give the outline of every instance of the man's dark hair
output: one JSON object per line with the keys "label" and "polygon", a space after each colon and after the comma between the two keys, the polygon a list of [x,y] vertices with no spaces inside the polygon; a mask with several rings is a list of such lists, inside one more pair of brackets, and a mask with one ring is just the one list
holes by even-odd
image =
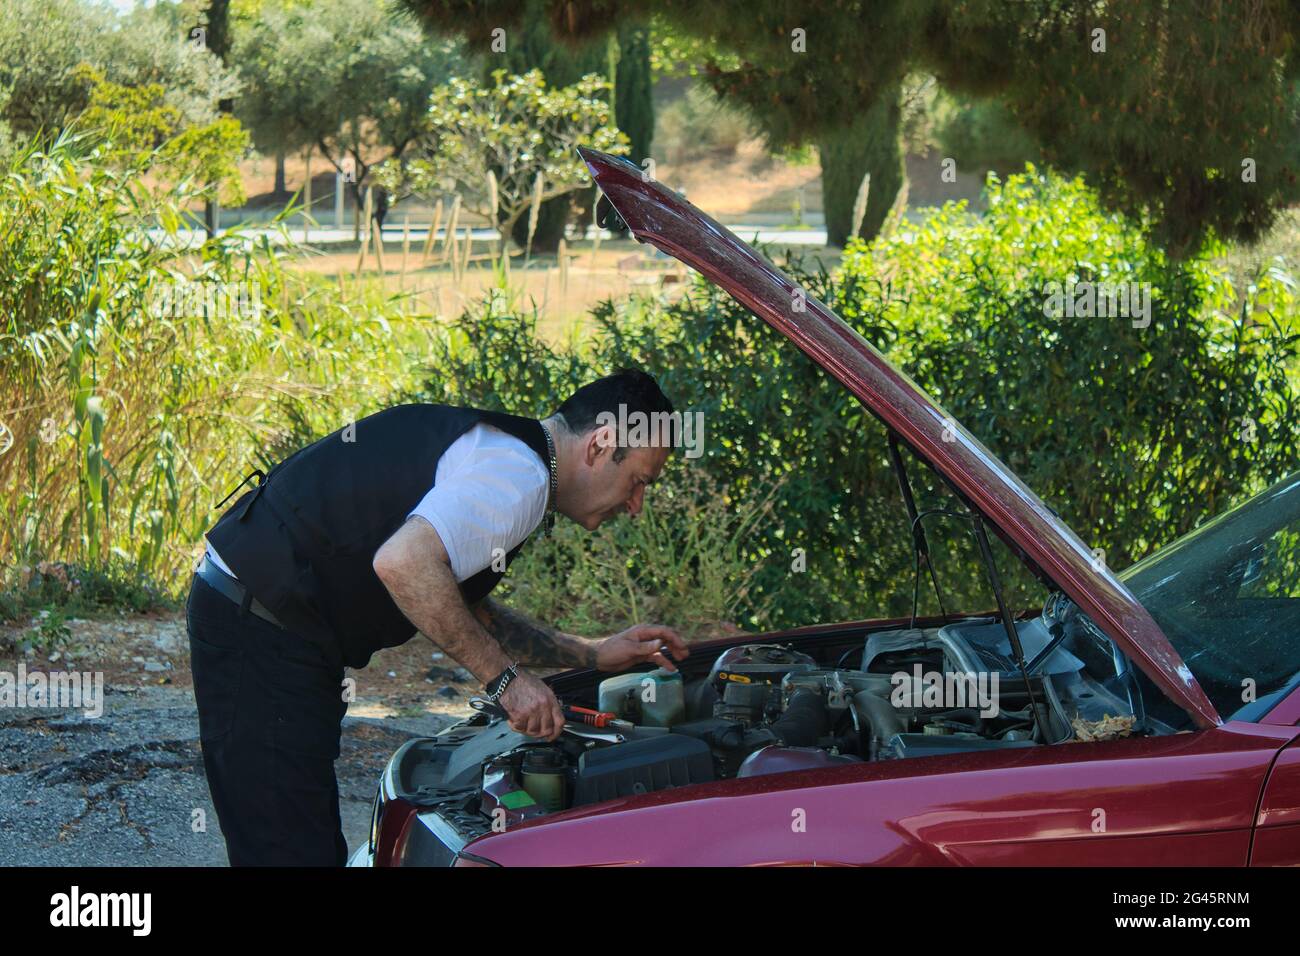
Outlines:
{"label": "man's dark hair", "polygon": [[[640,369],[624,368],[581,387],[560,405],[555,414],[563,418],[566,429],[572,434],[583,435],[602,424],[599,418],[603,412],[618,417],[620,406],[624,406],[628,415],[638,411],[654,421],[657,414],[672,414],[674,407],[652,376]],[[625,449],[619,447],[614,454],[614,461],[621,461],[625,454]]]}

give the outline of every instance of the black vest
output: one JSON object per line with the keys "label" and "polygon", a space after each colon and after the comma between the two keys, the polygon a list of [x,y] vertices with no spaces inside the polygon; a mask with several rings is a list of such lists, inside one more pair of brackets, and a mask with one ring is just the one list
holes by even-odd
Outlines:
{"label": "black vest", "polygon": [[[363,668],[375,650],[404,643],[417,630],[398,608],[373,570],[373,556],[435,483],[437,463],[448,447],[478,422],[490,424],[524,441],[550,467],[544,428],[536,420],[501,413],[431,404],[414,404],[390,408],[363,419],[300,450],[273,468],[260,485],[246,493],[221,517],[206,538],[244,585],[288,628],[320,645],[336,662]],[[504,574],[489,567],[459,584],[467,604],[477,603],[490,593]],[[507,566],[519,551],[518,545],[505,558]]]}

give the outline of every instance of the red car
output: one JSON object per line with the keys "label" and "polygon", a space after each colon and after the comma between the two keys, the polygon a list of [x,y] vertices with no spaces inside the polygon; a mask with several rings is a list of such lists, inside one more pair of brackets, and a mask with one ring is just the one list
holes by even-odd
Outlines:
{"label": "red car", "polygon": [[[962,522],[973,534],[996,612],[824,625],[696,645],[676,686],[650,675],[605,685],[608,675],[572,670],[548,680],[566,705],[614,707],[623,722],[600,729],[576,727],[551,744],[516,735],[500,719],[478,714],[433,738],[413,739],[395,753],[380,783],[369,844],[356,852],[353,865],[807,865],[811,864],[1300,865],[1300,474],[1288,479],[1118,575],[1109,571],[1035,494],[862,337],[716,222],[621,158],[581,151],[602,193],[601,214],[706,276],[802,349],[885,425],[921,568],[928,564],[926,519]],[[1014,554],[1042,583],[1042,612],[1016,617],[1008,609],[993,548]],[[939,515],[919,511],[911,483],[922,471],[938,477],[956,503]],[[663,707],[639,691],[664,687]]]}

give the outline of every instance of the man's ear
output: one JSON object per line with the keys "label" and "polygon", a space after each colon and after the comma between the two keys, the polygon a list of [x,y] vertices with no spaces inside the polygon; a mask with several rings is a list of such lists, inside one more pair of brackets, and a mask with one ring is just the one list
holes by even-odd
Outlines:
{"label": "man's ear", "polygon": [[616,435],[612,424],[595,427],[589,435],[584,448],[584,461],[590,467],[603,457],[612,453],[616,446]]}

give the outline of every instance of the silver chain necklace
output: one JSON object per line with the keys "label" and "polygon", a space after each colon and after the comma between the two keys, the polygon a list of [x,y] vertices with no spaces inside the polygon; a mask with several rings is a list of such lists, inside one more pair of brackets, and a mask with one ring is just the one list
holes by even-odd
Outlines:
{"label": "silver chain necklace", "polygon": [[556,452],[553,440],[549,430],[542,424],[542,429],[545,436],[548,450],[548,462],[550,481],[548,501],[543,524],[543,537],[551,537],[554,525],[555,502],[558,491],[558,472]]}

